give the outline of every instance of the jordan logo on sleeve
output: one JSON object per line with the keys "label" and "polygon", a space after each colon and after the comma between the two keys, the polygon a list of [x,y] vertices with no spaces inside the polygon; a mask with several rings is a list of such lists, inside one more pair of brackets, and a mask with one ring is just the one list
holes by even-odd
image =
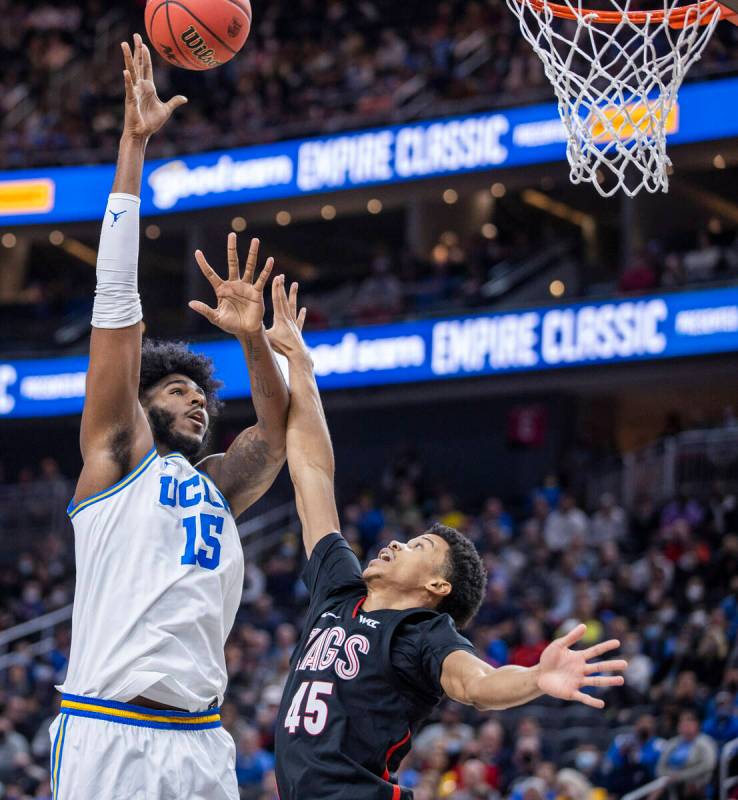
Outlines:
{"label": "jordan logo on sleeve", "polygon": [[111,223],[111,227],[114,227],[120,216],[121,216],[126,213],[127,213],[127,209],[120,212],[117,212],[110,210],[109,211],[113,217],[113,222]]}

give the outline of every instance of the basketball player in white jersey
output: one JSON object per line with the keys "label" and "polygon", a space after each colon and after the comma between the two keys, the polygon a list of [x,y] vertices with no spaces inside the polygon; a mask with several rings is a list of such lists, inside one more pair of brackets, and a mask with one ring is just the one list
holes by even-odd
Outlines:
{"label": "basketball player in white jersey", "polygon": [[238,800],[234,742],[221,726],[219,712],[226,685],[224,645],[241,600],[244,554],[234,520],[268,489],[284,463],[286,418],[290,398],[263,329],[263,290],[272,267],[271,258],[253,283],[259,242],[254,240],[241,278],[234,235],[229,240],[229,280],[220,280],[198,250],[196,261],[217,292],[217,309],[195,301],[189,305],[223,330],[236,336],[244,348],[258,424],[240,434],[226,453],[210,457],[193,466],[207,434],[210,413],[217,408],[211,363],[176,343],[142,344],[142,313],[137,287],[140,188],[146,143],[186,100],[180,96],[163,103],[156,94],[149,51],[136,35],[134,52],[124,43],[126,106],[117,170],[102,226],[81,442],[84,464],[69,511],[75,532],[77,578],[70,660],[59,717],[52,724],[52,800]]}

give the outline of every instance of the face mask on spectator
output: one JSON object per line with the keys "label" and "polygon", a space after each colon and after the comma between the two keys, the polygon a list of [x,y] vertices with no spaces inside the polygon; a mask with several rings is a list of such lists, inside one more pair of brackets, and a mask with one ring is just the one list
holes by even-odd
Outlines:
{"label": "face mask on spectator", "polygon": [[704,594],[704,590],[703,586],[699,583],[694,582],[690,584],[687,588],[686,593],[687,599],[692,603],[696,603],[702,600]]}
{"label": "face mask on spectator", "polygon": [[588,750],[577,753],[575,763],[578,770],[586,773],[592,770],[597,766],[598,760],[598,755],[595,751]]}

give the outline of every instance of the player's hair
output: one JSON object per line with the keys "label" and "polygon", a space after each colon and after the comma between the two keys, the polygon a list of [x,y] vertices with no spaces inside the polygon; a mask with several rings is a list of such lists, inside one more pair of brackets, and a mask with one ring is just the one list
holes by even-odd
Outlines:
{"label": "player's hair", "polygon": [[458,628],[462,628],[470,622],[480,607],[485,593],[487,578],[487,572],[473,542],[455,529],[437,523],[427,532],[439,536],[448,544],[449,550],[446,559],[446,578],[452,586],[451,592],[443,598],[436,608],[439,612],[449,614]]}
{"label": "player's hair", "polygon": [[147,338],[143,340],[141,359],[141,370],[139,388],[139,394],[142,395],[164,377],[175,373],[187,376],[203,390],[206,396],[207,411],[211,418],[216,417],[222,405],[217,396],[217,390],[222,386],[222,382],[214,378],[214,365],[211,359],[191,351],[184,342],[156,340]]}

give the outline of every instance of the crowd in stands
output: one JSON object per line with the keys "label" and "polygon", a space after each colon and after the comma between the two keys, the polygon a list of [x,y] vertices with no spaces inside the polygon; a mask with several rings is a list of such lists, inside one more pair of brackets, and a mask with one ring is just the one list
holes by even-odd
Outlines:
{"label": "crowd in stands", "polygon": [[[451,493],[430,488],[432,484],[420,459],[408,457],[388,467],[375,486],[362,491],[342,508],[343,533],[362,558],[371,556],[392,539],[411,537],[435,520],[459,528],[473,539],[490,572],[485,600],[476,619],[466,632],[489,664],[532,666],[548,643],[580,620],[588,625],[584,644],[617,636],[629,661],[625,686],[607,691],[605,711],[545,699],[507,712],[483,713],[446,701],[420,732],[399,773],[399,782],[414,789],[416,800],[612,800],[658,776],[670,780],[678,798],[714,798],[716,766],[722,747],[738,736],[738,512],[733,496],[713,496],[709,503],[678,496],[658,508],[645,496],[631,509],[623,509],[612,495],[604,495],[595,509],[585,509],[550,476],[514,514],[496,496],[462,508]],[[260,563],[248,561],[243,600],[226,652],[230,684],[222,711],[224,724],[237,742],[237,777],[244,800],[276,800],[273,744],[275,718],[306,605],[305,589],[299,578],[303,559],[298,530],[285,531]],[[14,663],[0,672],[0,799],[48,798],[48,727],[58,705],[54,685],[63,680],[71,635],[67,624],[59,624],[50,651],[34,657],[30,640],[13,644]],[[3,546],[7,561],[0,569],[0,630],[65,606],[72,600],[74,572],[69,530]],[[46,462],[44,476],[58,473]]]}
{"label": "crowd in stands", "polygon": [[[388,0],[275,0],[267,4],[253,0],[254,26],[244,51],[230,63],[204,75],[171,68],[157,57],[158,81],[162,94],[185,93],[192,102],[152,144],[151,153],[165,155],[226,147],[402,119],[411,113],[428,115],[549,97],[551,92],[540,62],[520,35],[516,20],[501,0],[447,0],[437,3],[398,3]],[[0,0],[0,115],[12,113],[12,123],[0,134],[0,168],[113,160],[120,126],[122,80],[117,43],[104,41],[111,51],[100,53],[100,20],[119,20],[112,30],[121,36],[143,31],[143,0],[107,4],[99,0],[46,0],[34,3]],[[730,26],[721,26],[691,76],[732,69],[736,37]]]}

